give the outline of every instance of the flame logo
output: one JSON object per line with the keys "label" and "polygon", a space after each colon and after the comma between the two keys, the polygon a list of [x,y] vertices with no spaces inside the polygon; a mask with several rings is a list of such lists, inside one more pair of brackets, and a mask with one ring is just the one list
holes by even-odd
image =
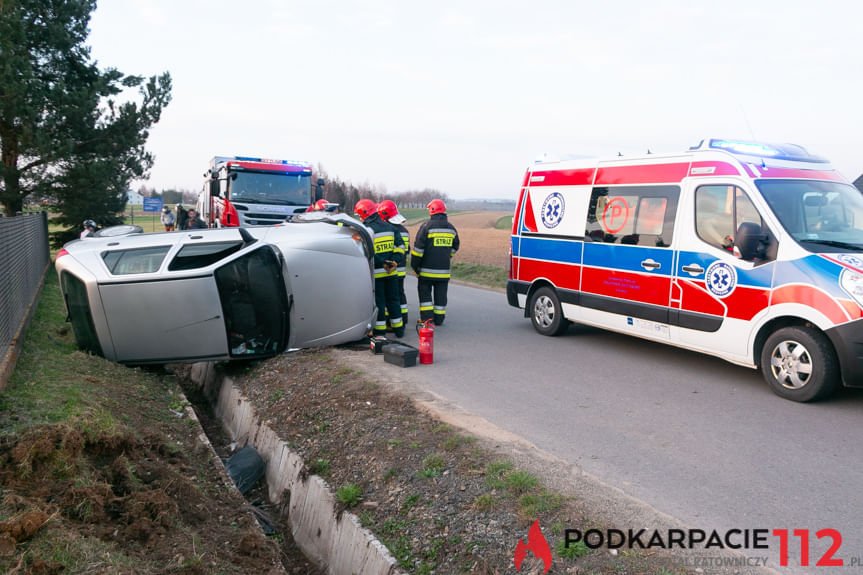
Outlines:
{"label": "flame logo", "polygon": [[516,569],[520,572],[522,563],[526,556],[528,550],[532,551],[535,557],[542,559],[545,566],[543,574],[548,572],[552,563],[552,557],[551,550],[541,530],[537,519],[530,528],[528,533],[527,544],[521,538],[517,544],[514,555],[514,561]]}

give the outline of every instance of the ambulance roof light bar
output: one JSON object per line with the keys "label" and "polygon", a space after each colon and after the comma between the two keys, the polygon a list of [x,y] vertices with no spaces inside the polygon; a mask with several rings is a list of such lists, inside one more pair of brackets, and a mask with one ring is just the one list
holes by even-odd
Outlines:
{"label": "ambulance roof light bar", "polygon": [[764,159],[769,158],[781,160],[809,162],[814,163],[829,163],[826,159],[811,154],[801,146],[789,143],[779,144],[752,141],[721,139],[712,138],[707,140],[703,140],[689,150],[700,150],[708,149],[723,150],[731,153]]}

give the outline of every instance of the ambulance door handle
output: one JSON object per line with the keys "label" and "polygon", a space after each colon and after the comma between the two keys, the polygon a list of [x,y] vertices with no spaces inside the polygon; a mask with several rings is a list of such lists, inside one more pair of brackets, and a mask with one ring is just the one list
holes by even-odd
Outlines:
{"label": "ambulance door handle", "polygon": [[648,259],[641,262],[641,267],[646,270],[657,269],[661,267],[661,264],[651,259]]}
{"label": "ambulance door handle", "polygon": [[704,273],[704,268],[703,268],[697,264],[692,264],[688,265],[682,266],[682,270],[694,276],[700,275],[700,274]]}

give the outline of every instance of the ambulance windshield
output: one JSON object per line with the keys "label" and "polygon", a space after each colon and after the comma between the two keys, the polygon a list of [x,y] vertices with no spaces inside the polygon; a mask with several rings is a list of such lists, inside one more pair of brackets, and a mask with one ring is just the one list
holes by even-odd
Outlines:
{"label": "ambulance windshield", "polygon": [[787,232],[804,248],[814,253],[830,252],[863,251],[863,195],[855,186],[834,182],[803,180],[757,180],[756,185]]}

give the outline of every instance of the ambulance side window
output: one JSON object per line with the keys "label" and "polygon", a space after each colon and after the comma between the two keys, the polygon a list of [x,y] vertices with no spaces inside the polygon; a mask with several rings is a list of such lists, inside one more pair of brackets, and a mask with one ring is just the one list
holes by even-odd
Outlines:
{"label": "ambulance side window", "polygon": [[659,247],[669,247],[672,240],[674,222],[679,194],[679,188],[675,186],[623,186],[610,188],[593,188],[587,218],[585,237],[586,241]]}
{"label": "ambulance side window", "polygon": [[750,222],[759,225],[762,230],[766,230],[763,220],[752,202],[741,188],[731,185],[705,185],[697,188],[695,192],[695,225],[697,234],[704,242],[733,253],[735,232],[743,222]]}

